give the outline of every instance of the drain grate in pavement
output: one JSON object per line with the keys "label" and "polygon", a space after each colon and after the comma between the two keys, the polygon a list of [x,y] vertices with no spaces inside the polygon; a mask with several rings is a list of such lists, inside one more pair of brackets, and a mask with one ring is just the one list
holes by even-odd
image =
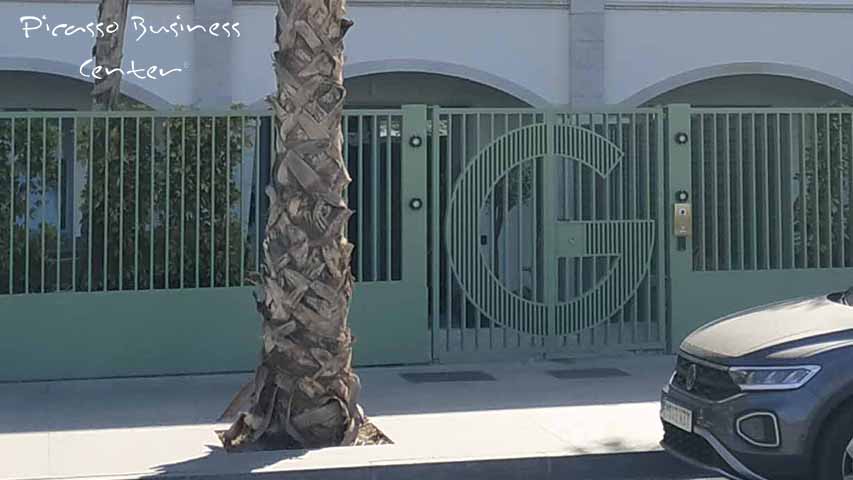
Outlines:
{"label": "drain grate in pavement", "polygon": [[547,360],[550,361],[548,362],[563,364],[574,364],[578,361],[574,358],[552,358]]}
{"label": "drain grate in pavement", "polygon": [[450,371],[446,372],[432,372],[410,373],[405,373],[399,374],[402,378],[412,383],[438,383],[461,382],[469,382],[492,381],[496,380],[493,376],[481,371]]}
{"label": "drain grate in pavement", "polygon": [[629,376],[629,374],[620,369],[610,368],[589,368],[587,369],[573,369],[553,370],[547,371],[547,374],[558,379],[586,379],[597,378],[618,377]]}

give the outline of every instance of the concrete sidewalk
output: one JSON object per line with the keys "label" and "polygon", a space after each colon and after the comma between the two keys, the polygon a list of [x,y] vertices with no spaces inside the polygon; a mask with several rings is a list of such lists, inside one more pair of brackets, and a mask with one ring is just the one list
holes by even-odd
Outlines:
{"label": "concrete sidewalk", "polygon": [[[560,363],[548,362],[360,369],[363,387],[362,403],[369,417],[395,443],[391,445],[325,449],[314,451],[262,452],[224,454],[213,431],[228,426],[214,421],[248,374],[6,384],[0,385],[0,479],[91,478],[135,478],[156,475],[230,478],[286,472],[288,478],[329,478],[334,471],[349,478],[376,478],[379,467],[411,468],[405,477],[423,476],[430,465],[468,468],[467,473],[487,467],[520,478],[537,468],[554,469],[559,459],[617,453],[630,469],[631,454],[657,451],[662,432],[658,417],[660,388],[668,378],[675,362],[673,356],[631,356]],[[434,383],[411,383],[401,373],[480,371],[494,377],[493,381]],[[555,370],[569,370],[563,376],[595,378],[556,378],[548,373]],[[528,462],[500,463],[520,459],[540,459],[539,463]]]}

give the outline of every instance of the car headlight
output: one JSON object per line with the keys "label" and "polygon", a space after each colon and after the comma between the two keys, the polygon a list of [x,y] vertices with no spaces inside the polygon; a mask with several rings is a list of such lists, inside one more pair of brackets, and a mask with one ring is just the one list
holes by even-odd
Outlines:
{"label": "car headlight", "polygon": [[744,391],[767,390],[791,390],[800,388],[818,373],[821,367],[812,365],[805,366],[767,367],[730,367],[729,373],[733,381]]}

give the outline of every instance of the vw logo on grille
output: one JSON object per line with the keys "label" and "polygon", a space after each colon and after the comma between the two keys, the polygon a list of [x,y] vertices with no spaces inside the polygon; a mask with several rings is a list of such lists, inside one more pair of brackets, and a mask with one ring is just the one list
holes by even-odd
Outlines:
{"label": "vw logo on grille", "polygon": [[685,381],[685,386],[688,391],[692,391],[694,389],[697,379],[698,373],[698,369],[696,364],[692,364],[688,369]]}

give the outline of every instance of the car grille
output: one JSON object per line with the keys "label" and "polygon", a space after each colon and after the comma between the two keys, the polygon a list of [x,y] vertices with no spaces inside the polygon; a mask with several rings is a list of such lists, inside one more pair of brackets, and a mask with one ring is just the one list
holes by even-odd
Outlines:
{"label": "car grille", "polygon": [[[688,391],[694,395],[714,401],[719,401],[740,393],[740,389],[733,381],[727,371],[706,366],[692,361],[683,356],[679,356],[676,365],[676,374],[673,380],[673,384],[680,389]],[[692,365],[696,365],[697,369],[696,382],[692,389],[688,390],[686,383],[688,371]]]}
{"label": "car grille", "polygon": [[725,472],[732,474],[736,473],[722,458],[705,439],[696,434],[687,432],[665,422],[663,422],[664,434],[663,445],[667,448],[692,460],[706,466]]}

